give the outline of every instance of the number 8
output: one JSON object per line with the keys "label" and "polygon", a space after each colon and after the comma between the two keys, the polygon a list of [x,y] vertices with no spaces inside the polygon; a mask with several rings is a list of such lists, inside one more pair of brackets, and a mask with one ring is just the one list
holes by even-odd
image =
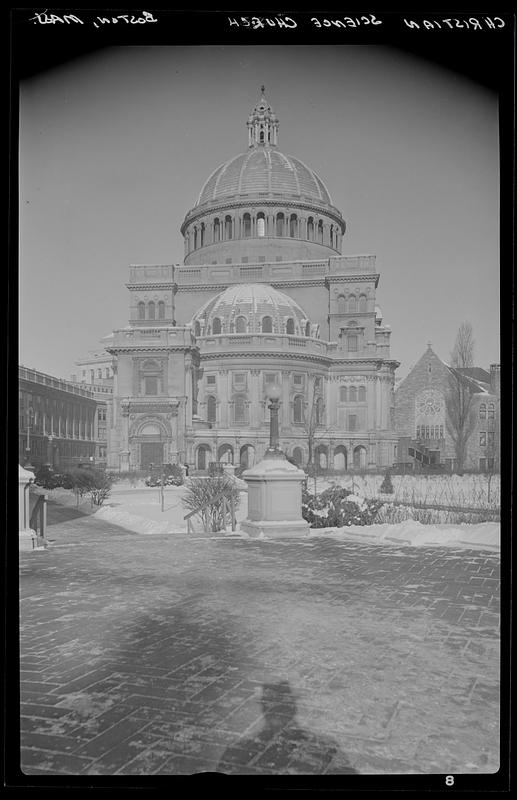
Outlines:
{"label": "number 8", "polygon": [[452,786],[454,783],[454,777],[450,775],[446,777],[445,782],[447,786]]}

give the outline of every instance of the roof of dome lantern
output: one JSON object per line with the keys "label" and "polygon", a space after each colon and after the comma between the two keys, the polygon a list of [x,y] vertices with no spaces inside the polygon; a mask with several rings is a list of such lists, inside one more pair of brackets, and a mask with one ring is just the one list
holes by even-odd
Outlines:
{"label": "roof of dome lantern", "polygon": [[260,332],[263,317],[268,316],[272,318],[272,333],[285,333],[285,325],[288,319],[293,319],[295,335],[305,335],[305,327],[309,319],[305,311],[290,297],[268,284],[238,284],[230,287],[206,302],[192,317],[191,324],[199,323],[211,326],[213,321],[216,317],[221,321],[223,328],[222,332],[230,333],[233,324],[238,316],[245,316],[249,330]]}

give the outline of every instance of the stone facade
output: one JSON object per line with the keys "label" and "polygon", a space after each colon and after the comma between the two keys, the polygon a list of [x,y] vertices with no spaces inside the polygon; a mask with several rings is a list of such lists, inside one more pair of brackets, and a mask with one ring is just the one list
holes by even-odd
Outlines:
{"label": "stone facade", "polygon": [[[436,355],[429,344],[426,351],[404,380],[397,385],[395,392],[395,428],[400,438],[398,445],[396,461],[400,463],[412,463],[412,458],[408,452],[409,448],[432,452],[435,463],[440,463],[451,470],[456,468],[456,452],[447,423],[446,399],[452,380],[458,379],[458,375]],[[473,428],[468,440],[464,469],[472,471],[495,471],[499,469],[499,443],[500,393],[499,365],[493,364],[489,373],[479,368],[460,370],[460,379],[464,381],[472,397]]]}
{"label": "stone facade", "polygon": [[185,241],[184,265],[132,265],[129,270],[130,315],[128,328],[116,331],[106,348],[114,364],[113,400],[108,411],[108,467],[122,470],[183,459],[202,470],[212,461],[231,461],[250,466],[261,457],[268,445],[267,388],[274,382],[281,387],[280,444],[298,463],[307,464],[310,449],[322,467],[372,469],[393,464],[397,438],[393,427],[395,371],[399,363],[390,357],[390,327],[384,324],[375,296],[379,280],[374,255],[345,256],[340,253],[346,225],[322,180],[304,163],[278,151],[278,120],[263,95],[248,120],[248,151],[218,167],[206,181],[195,205],[187,214],[181,228]]}

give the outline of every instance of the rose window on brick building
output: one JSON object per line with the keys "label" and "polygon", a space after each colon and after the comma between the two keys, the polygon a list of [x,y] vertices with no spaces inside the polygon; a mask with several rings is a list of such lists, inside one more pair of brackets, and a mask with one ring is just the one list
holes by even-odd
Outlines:
{"label": "rose window on brick building", "polygon": [[442,396],[436,389],[427,389],[420,393],[416,398],[415,429],[415,434],[417,439],[440,439],[444,437],[445,415],[445,404]]}

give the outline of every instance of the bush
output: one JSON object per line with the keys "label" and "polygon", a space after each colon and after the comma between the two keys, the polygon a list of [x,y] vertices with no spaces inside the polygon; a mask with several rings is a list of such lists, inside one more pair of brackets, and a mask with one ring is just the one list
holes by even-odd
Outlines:
{"label": "bush", "polygon": [[55,472],[48,466],[46,465],[37,468],[35,472],[35,483],[43,488],[48,489],[63,488],[68,489],[72,487],[68,475]]}
{"label": "bush", "polygon": [[90,480],[90,486],[89,490],[92,502],[93,505],[102,506],[103,502],[110,494],[113,483],[114,483],[113,478],[110,474],[99,470],[91,470],[92,474]]}
{"label": "bush", "polygon": [[[240,492],[232,479],[225,475],[203,478],[189,478],[186,484],[186,488],[182,500],[182,504],[187,511],[198,511],[195,515],[201,519],[205,531],[216,532],[225,529],[228,519],[224,506],[223,498],[229,501],[233,499],[234,510],[238,506],[240,499]],[[208,504],[207,508],[199,512],[199,508]]]}
{"label": "bush", "polygon": [[393,494],[394,492],[393,484],[392,484],[390,472],[391,471],[387,470],[383,481],[379,489],[379,493],[386,494]]}
{"label": "bush", "polygon": [[383,504],[380,500],[365,500],[362,508],[354,501],[346,500],[353,493],[345,489],[337,486],[328,489],[317,495],[313,495],[304,490],[302,494],[302,515],[312,528],[341,527],[352,525],[371,525]]}

